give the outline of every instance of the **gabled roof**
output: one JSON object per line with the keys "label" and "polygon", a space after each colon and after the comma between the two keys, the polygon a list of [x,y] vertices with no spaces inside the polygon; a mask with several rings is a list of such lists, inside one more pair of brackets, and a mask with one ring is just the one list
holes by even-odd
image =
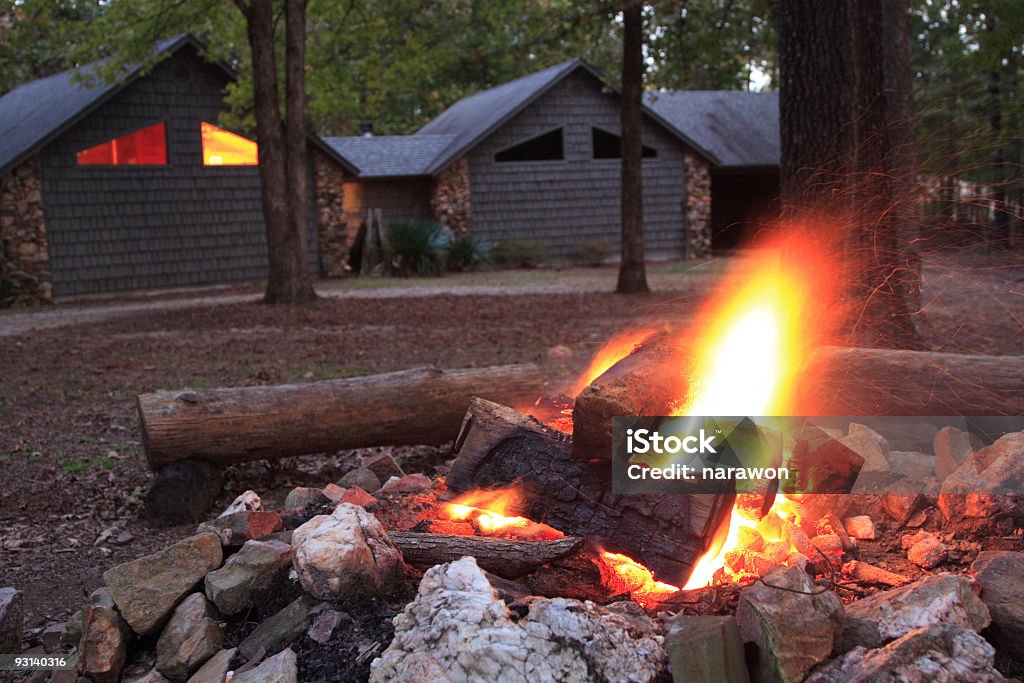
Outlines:
{"label": "gabled roof", "polygon": [[[580,69],[584,70],[604,85],[604,80],[599,73],[582,59],[576,58],[461,99],[419,130],[413,137],[428,135],[451,135],[452,139],[448,146],[425,169],[428,174],[436,173],[461,156],[572,73]],[[657,112],[645,106],[645,114],[681,141],[712,161],[716,161],[710,153],[662,118]]]}
{"label": "gabled roof", "polygon": [[[142,65],[128,67],[123,78],[116,83],[108,84],[102,82],[95,85],[76,82],[73,77],[77,70],[86,73],[105,61],[101,60],[90,64],[18,86],[0,97],[0,176],[37,152],[123,90],[141,75]],[[189,33],[182,33],[156,44],[154,51],[155,56],[172,54],[187,45],[199,50],[203,49],[203,43]],[[314,136],[310,136],[312,144],[320,148],[347,172],[354,175],[358,173],[358,168]],[[214,67],[221,69],[233,81],[237,75],[223,63],[213,62]]]}
{"label": "gabled roof", "polygon": [[325,142],[334,150],[357,165],[360,170],[360,177],[374,178],[428,175],[428,169],[432,161],[451,145],[455,138],[455,135],[408,135],[406,136],[372,136],[324,138]]}
{"label": "gabled roof", "polygon": [[719,161],[718,168],[778,166],[780,162],[779,102],[777,92],[757,93],[737,91],[676,91],[651,93],[646,96],[647,104],[679,130],[715,155]]}

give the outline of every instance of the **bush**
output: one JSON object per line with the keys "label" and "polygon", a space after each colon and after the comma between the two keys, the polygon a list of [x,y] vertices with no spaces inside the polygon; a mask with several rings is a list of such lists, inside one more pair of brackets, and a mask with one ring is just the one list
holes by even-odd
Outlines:
{"label": "bush", "polygon": [[491,263],[493,254],[493,246],[487,241],[468,235],[456,235],[450,242],[447,253],[447,268],[452,271],[462,271],[471,270],[479,266]]}
{"label": "bush", "polygon": [[443,270],[451,240],[451,235],[442,225],[429,222],[402,221],[391,224],[389,231],[388,259],[391,273],[402,276],[417,275],[440,275]]}
{"label": "bush", "polygon": [[495,249],[495,261],[501,265],[509,267],[535,268],[544,260],[544,250],[540,243],[531,239],[507,239],[500,242]]}
{"label": "bush", "polygon": [[613,246],[608,240],[602,239],[593,239],[580,243],[577,247],[575,256],[579,262],[588,265],[598,266],[606,262],[613,252]]}

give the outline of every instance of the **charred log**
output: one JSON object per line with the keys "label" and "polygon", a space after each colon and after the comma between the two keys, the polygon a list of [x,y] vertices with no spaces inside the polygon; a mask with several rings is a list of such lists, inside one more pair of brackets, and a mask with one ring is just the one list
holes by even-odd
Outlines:
{"label": "charred log", "polygon": [[388,532],[392,541],[401,551],[406,562],[417,567],[428,567],[456,560],[464,556],[473,556],[480,567],[508,579],[515,579],[578,550],[584,539],[569,537],[548,541],[526,541],[500,538],[408,532]]}

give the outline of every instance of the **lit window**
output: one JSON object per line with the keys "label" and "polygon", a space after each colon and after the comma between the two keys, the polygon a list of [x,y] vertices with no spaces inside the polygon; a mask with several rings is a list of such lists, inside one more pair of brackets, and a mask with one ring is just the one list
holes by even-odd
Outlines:
{"label": "lit window", "polygon": [[[597,128],[592,128],[592,137],[593,159],[621,159],[621,140],[620,136],[614,134]],[[643,158],[657,158],[657,150],[643,144],[642,149],[642,154]]]}
{"label": "lit window", "polygon": [[166,124],[162,122],[81,151],[77,153],[77,165],[167,165]]}
{"label": "lit window", "polygon": [[495,160],[499,162],[564,160],[563,137],[562,129],[559,128],[500,151],[495,154]]}
{"label": "lit window", "polygon": [[201,129],[203,156],[203,165],[208,166],[223,166],[258,165],[257,143],[241,136],[219,128],[207,122],[201,122]]}

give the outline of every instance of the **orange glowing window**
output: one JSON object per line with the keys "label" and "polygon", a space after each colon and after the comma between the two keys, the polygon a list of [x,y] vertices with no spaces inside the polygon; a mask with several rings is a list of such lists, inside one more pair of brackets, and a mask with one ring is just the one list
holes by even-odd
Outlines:
{"label": "orange glowing window", "polygon": [[167,165],[166,124],[161,122],[78,152],[77,165]]}
{"label": "orange glowing window", "polygon": [[257,143],[241,136],[219,128],[207,122],[202,122],[201,127],[203,154],[203,165],[208,166],[223,166],[258,165]]}

